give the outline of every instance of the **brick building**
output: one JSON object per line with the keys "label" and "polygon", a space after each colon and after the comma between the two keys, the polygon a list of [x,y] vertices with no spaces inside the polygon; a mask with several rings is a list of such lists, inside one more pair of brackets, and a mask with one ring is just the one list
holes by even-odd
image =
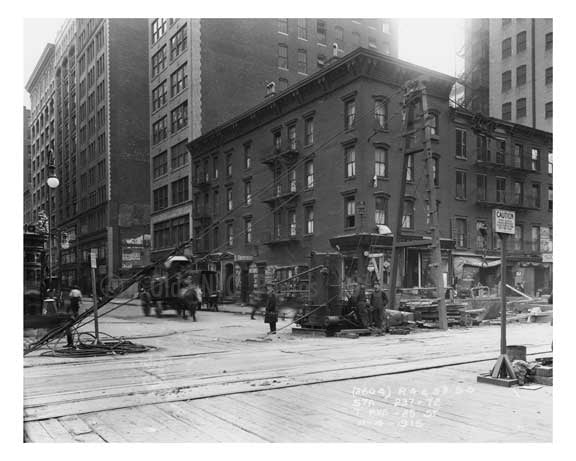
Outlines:
{"label": "brick building", "polygon": [[154,18],[149,20],[150,130],[151,226],[154,237],[152,259],[160,259],[175,245],[190,238],[192,227],[192,200],[188,156],[185,146],[190,141],[248,109],[264,99],[267,93],[281,92],[324,66],[333,53],[333,43],[338,45],[337,55],[341,56],[361,45],[392,55],[397,56],[397,29],[394,21],[375,19],[173,19]]}
{"label": "brick building", "polygon": [[[98,250],[98,279],[127,276],[136,267],[146,264],[149,259],[149,192],[148,131],[149,113],[146,95],[148,91],[148,76],[147,19],[68,19],[57,35],[56,46],[51,45],[52,61],[48,67],[51,73],[50,118],[50,140],[33,149],[33,159],[40,154],[39,163],[49,149],[53,149],[60,185],[53,194],[53,229],[59,242],[58,265],[64,286],[81,282],[83,291],[90,291],[89,254],[92,247]],[[31,87],[33,124],[37,122],[36,96]],[[32,133],[33,138],[41,135],[36,128]]]}
{"label": "brick building", "polygon": [[553,20],[544,18],[531,19],[527,18],[488,18],[467,20],[465,64],[469,82],[468,96],[472,103],[471,109],[488,115],[546,131],[552,132],[553,124]]}
{"label": "brick building", "polygon": [[31,224],[33,221],[31,189],[32,175],[32,158],[31,154],[30,127],[30,110],[23,106],[23,203],[24,207],[23,214],[23,224]]}
{"label": "brick building", "polygon": [[[310,251],[339,251],[343,256],[342,271],[345,283],[367,276],[366,265],[373,262],[378,278],[387,284],[392,241],[401,175],[401,145],[409,156],[402,222],[402,239],[414,240],[429,238],[426,199],[425,161],[422,152],[422,112],[419,103],[407,110],[408,136],[401,137],[403,83],[423,75],[428,81],[430,112],[434,115],[435,127],[432,139],[440,210],[440,226],[443,268],[447,282],[456,279],[462,288],[477,282],[496,284],[491,270],[499,264],[489,218],[492,205],[517,210],[518,231],[511,244],[516,257],[511,257],[510,271],[522,273],[533,289],[544,288],[549,282],[549,254],[551,215],[551,165],[545,165],[552,138],[548,133],[493,119],[483,120],[449,106],[449,96],[454,78],[370,50],[357,49],[279,94],[267,99],[247,112],[210,131],[187,145],[192,155],[195,254],[204,267],[218,272],[225,294],[246,300],[249,292],[268,279],[284,279],[309,266]],[[399,285],[404,287],[431,285],[430,250],[421,246],[405,248],[400,256]],[[479,240],[481,224],[486,226],[487,248]],[[482,134],[485,127],[494,139],[485,139]]]}

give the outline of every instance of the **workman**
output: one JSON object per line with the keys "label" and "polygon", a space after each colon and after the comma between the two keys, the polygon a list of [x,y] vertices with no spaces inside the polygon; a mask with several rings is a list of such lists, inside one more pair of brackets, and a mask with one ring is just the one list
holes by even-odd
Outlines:
{"label": "workman", "polygon": [[270,328],[270,334],[276,334],[276,325],[278,318],[277,312],[276,297],[272,286],[271,284],[267,286],[267,297],[265,313],[264,322],[269,324]]}
{"label": "workman", "polygon": [[377,328],[385,330],[385,317],[386,319],[385,309],[388,303],[388,299],[386,293],[381,290],[380,284],[377,281],[374,285],[374,290],[370,298],[370,302],[372,313],[372,324]]}

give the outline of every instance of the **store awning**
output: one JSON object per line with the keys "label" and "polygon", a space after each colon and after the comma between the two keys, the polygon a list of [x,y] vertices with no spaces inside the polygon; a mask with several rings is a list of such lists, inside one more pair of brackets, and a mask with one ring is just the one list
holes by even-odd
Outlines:
{"label": "store awning", "polygon": [[490,268],[500,266],[502,260],[484,261],[480,260],[477,260],[465,261],[464,264],[465,265],[482,268]]}

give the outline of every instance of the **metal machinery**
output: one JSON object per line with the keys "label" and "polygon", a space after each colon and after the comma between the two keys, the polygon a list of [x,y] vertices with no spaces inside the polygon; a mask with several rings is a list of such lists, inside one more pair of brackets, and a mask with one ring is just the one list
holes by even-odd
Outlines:
{"label": "metal machinery", "polygon": [[338,253],[322,253],[312,252],[309,276],[309,303],[302,308],[298,314],[296,323],[303,329],[310,330],[324,331],[328,337],[345,328],[360,328],[353,311],[348,306],[342,287],[343,273],[342,275],[343,266],[342,255]]}

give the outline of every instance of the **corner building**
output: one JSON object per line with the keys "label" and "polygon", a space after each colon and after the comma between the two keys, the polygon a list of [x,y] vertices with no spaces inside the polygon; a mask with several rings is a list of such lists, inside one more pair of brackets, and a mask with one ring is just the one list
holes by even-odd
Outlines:
{"label": "corner building", "polygon": [[[397,29],[394,21],[377,19],[199,19],[155,18],[149,20],[150,130],[150,150],[152,259],[160,259],[175,246],[191,237],[193,225],[193,202],[189,160],[186,148],[187,143],[245,111],[269,96],[283,91],[325,66],[333,54],[333,43],[338,44],[337,56],[342,56],[360,46],[368,47],[393,56],[397,55]],[[274,88],[266,86],[274,82]]]}
{"label": "corner building", "polygon": [[[392,239],[400,185],[403,148],[408,156],[407,187],[403,199],[402,240],[411,241],[430,238],[422,128],[422,109],[418,101],[406,111],[408,130],[403,138],[401,130],[403,93],[402,84],[423,75],[428,83],[430,111],[435,119],[432,140],[436,186],[438,191],[443,272],[448,283],[460,283],[461,290],[480,280],[493,284],[486,269],[498,266],[497,239],[490,227],[491,206],[517,210],[519,217],[517,236],[510,243],[516,258],[510,258],[510,271],[522,271],[535,280],[534,268],[550,271],[548,242],[543,246],[542,228],[551,226],[551,179],[545,159],[552,141],[548,133],[493,119],[483,122],[468,113],[449,107],[449,96],[454,78],[367,49],[357,49],[297,84],[188,144],[192,157],[195,253],[203,268],[217,271],[224,295],[246,301],[250,292],[268,281],[284,279],[310,267],[310,252],[338,251],[343,255],[342,272],[345,285],[358,280],[388,284]],[[398,286],[404,288],[432,286],[430,248],[414,246],[400,251]],[[500,141],[487,141],[483,133],[484,125]],[[548,282],[541,273],[533,288],[544,288]],[[479,240],[479,223],[485,224],[486,236]],[[368,277],[368,265],[376,268]]]}

